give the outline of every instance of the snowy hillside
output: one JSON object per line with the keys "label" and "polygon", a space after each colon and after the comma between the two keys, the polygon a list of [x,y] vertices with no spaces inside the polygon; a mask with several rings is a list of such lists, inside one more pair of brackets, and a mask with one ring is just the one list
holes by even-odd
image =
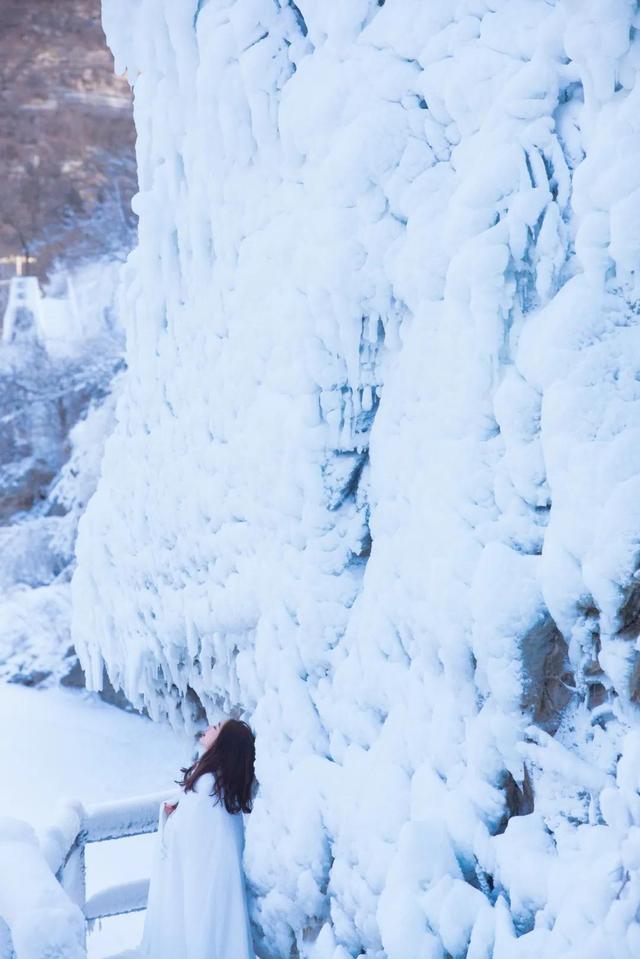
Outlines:
{"label": "snowy hillside", "polygon": [[71,275],[55,274],[47,291],[69,294],[42,296],[36,277],[15,278],[3,320],[0,348],[0,680],[32,685],[62,680],[81,685],[82,677],[70,638],[70,583],[78,521],[97,484],[104,441],[113,427],[115,374],[122,365],[122,337],[115,321],[115,300],[119,263],[98,261]]}
{"label": "snowy hillside", "polygon": [[363,955],[380,959],[632,958],[640,952],[640,642],[640,9],[632,0],[240,0],[104,0],[104,24],[118,64],[134,82],[138,137],[140,245],[128,265],[128,371],[97,492],[80,524],[73,636],[96,685],[105,660],[112,680],[155,717],[188,718],[201,702],[213,719],[221,709],[244,710],[257,730],[260,795],[248,827],[247,865],[264,955],[321,959]]}

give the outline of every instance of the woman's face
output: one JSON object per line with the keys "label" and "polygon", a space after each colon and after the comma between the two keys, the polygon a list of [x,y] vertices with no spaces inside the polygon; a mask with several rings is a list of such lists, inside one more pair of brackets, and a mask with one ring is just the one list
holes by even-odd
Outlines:
{"label": "woman's face", "polygon": [[208,727],[200,738],[200,743],[205,751],[211,748],[211,747],[215,742],[220,731],[225,721],[223,720],[216,724]]}

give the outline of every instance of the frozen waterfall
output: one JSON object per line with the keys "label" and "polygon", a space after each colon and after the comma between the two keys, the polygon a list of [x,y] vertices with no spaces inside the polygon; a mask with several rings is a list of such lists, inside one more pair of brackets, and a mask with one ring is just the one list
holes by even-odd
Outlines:
{"label": "frozen waterfall", "polygon": [[133,82],[138,143],[140,240],[126,272],[127,373],[97,492],[80,524],[73,638],[95,685],[104,671],[154,717],[190,722],[196,709],[243,711],[257,730],[260,795],[248,826],[247,867],[263,954],[286,959],[294,943],[304,959],[541,959],[631,959],[640,953],[640,583],[640,6],[626,0],[104,0],[104,25],[117,62]]}

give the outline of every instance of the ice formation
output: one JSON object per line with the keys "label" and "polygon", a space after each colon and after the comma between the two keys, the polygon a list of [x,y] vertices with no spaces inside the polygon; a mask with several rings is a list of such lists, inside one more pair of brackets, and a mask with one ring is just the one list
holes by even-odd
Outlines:
{"label": "ice formation", "polygon": [[254,916],[265,955],[336,959],[361,955],[394,959],[632,958],[640,951],[640,724],[640,573],[640,282],[640,10],[633,0],[133,0],[104,0],[104,24],[118,64],[133,81],[138,138],[140,241],[127,270],[128,374],[97,490],[81,523],[74,588],[74,637],[96,685],[104,664],[131,699],[177,722],[201,702],[212,717],[231,708],[245,711],[257,730],[260,795],[247,829],[247,868],[255,899]]}

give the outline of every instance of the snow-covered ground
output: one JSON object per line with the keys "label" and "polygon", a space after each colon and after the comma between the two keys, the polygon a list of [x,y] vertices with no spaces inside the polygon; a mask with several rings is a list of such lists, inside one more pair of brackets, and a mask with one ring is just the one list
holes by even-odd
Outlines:
{"label": "snow-covered ground", "polygon": [[[0,769],[0,815],[24,819],[42,832],[55,818],[56,805],[62,800],[75,799],[89,803],[170,789],[181,765],[193,755],[193,740],[172,732],[169,728],[109,706],[90,694],[56,689],[37,690],[0,684]],[[87,890],[89,895],[106,885],[149,875],[153,835],[89,846],[87,850]],[[137,944],[144,914],[137,915],[107,920],[89,936],[90,959],[98,959]]]}

